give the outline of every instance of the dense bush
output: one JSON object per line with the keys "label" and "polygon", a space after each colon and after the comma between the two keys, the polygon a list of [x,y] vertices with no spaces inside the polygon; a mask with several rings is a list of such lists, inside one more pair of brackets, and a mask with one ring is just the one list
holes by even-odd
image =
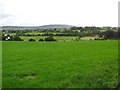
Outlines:
{"label": "dense bush", "polygon": [[41,36],[41,34],[37,34],[36,36]]}
{"label": "dense bush", "polygon": [[104,40],[106,39],[100,38],[96,38],[93,40]]}
{"label": "dense bush", "polygon": [[118,39],[118,32],[112,31],[113,30],[110,30],[103,32],[102,35],[104,39]]}
{"label": "dense bush", "polygon": [[117,36],[119,40],[120,38],[120,29],[118,29],[118,33]]}
{"label": "dense bush", "polygon": [[28,40],[30,41],[36,41],[36,40],[31,38],[31,39]]}
{"label": "dense bush", "polygon": [[39,41],[44,41],[44,39],[39,39]]}
{"label": "dense bush", "polygon": [[23,41],[23,39],[22,39],[18,36],[17,35],[13,37],[13,40],[16,41]]}
{"label": "dense bush", "polygon": [[50,37],[46,37],[45,40],[46,41],[56,41],[56,38],[55,40],[53,36],[48,36]]}
{"label": "dense bush", "polygon": [[13,36],[7,35],[2,35],[2,40],[9,41],[23,41],[23,39],[22,39],[17,35]]}

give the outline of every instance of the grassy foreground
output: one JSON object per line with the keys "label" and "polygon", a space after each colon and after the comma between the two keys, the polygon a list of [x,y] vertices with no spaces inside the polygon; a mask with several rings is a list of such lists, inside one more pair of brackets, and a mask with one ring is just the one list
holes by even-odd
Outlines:
{"label": "grassy foreground", "polygon": [[3,50],[3,58],[2,62],[3,68],[3,88],[109,88],[116,87],[117,83],[118,75],[118,60],[117,62],[118,54],[118,46],[117,41],[82,41],[78,42],[3,42],[3,46],[2,50]]}

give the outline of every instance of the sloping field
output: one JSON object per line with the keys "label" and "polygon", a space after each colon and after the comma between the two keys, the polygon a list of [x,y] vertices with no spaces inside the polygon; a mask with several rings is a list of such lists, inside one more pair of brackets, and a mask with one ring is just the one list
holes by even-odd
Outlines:
{"label": "sloping field", "polygon": [[117,83],[118,75],[118,60],[117,62],[118,56],[118,46],[117,41],[90,41],[70,42],[16,42],[12,41],[14,42],[3,42],[3,58],[2,62],[3,68],[3,88],[109,88],[116,87]]}

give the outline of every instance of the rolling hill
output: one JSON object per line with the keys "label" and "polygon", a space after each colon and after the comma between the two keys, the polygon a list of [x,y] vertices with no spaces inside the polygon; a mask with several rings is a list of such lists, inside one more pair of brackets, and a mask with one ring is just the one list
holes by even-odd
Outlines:
{"label": "rolling hill", "polygon": [[52,25],[48,25],[38,26],[2,26],[2,30],[24,30],[29,29],[30,30],[43,29],[48,29],[61,28],[69,28],[74,27],[72,25],[58,24],[50,24]]}

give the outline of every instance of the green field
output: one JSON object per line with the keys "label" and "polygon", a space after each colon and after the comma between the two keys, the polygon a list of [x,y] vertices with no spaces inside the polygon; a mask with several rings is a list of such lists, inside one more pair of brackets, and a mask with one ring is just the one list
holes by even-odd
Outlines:
{"label": "green field", "polygon": [[4,41],[3,44],[2,48],[3,52],[2,51],[3,57],[2,63],[3,69],[3,75],[2,80],[3,78],[2,84],[3,88],[109,88],[116,87],[118,78],[118,46],[118,42],[114,40],[115,41],[93,41],[65,42],[24,42]]}
{"label": "green field", "polygon": [[[77,36],[55,36],[53,37],[59,41],[65,41],[63,40],[68,41],[72,41],[77,40],[75,39],[79,37]],[[39,39],[43,39],[49,36],[21,36],[19,37],[25,41],[29,41],[29,39],[32,39],[30,38],[37,40],[38,42]]]}

